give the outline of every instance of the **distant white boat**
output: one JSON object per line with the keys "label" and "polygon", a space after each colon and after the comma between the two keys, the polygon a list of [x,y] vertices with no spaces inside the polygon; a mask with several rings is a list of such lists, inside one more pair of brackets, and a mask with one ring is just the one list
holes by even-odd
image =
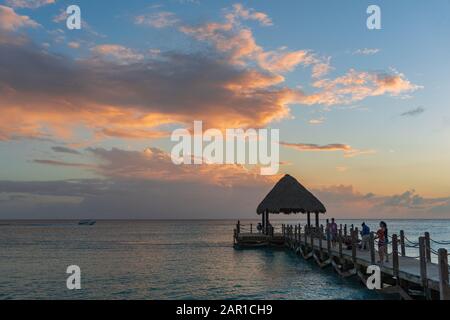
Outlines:
{"label": "distant white boat", "polygon": [[80,220],[78,224],[79,225],[86,225],[91,226],[95,224],[96,222],[96,220],[92,220],[86,219],[88,220]]}

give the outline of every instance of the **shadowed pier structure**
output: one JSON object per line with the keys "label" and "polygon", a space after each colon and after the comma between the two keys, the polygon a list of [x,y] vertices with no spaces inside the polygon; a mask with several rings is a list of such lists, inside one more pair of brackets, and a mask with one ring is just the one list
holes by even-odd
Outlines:
{"label": "shadowed pier structure", "polygon": [[[403,299],[433,299],[450,300],[448,253],[444,247],[435,251],[430,243],[449,245],[450,242],[439,242],[432,240],[428,231],[415,242],[408,239],[403,230],[389,237],[388,250],[389,262],[377,263],[378,254],[374,232],[370,234],[368,250],[363,250],[360,245],[359,230],[353,226],[340,225],[337,238],[333,242],[328,229],[319,224],[318,214],[327,212],[323,204],[293,177],[286,175],[273,188],[258,207],[257,213],[262,215],[262,230],[254,230],[252,223],[249,227],[243,225],[238,221],[234,230],[234,243],[237,248],[264,246],[281,246],[293,251],[297,255],[305,259],[312,259],[321,268],[330,267],[342,277],[358,276],[365,285],[371,273],[367,273],[368,267],[376,265],[380,268],[381,286],[380,291],[387,293],[396,293]],[[269,213],[283,213],[287,214],[300,212],[308,214],[307,224],[283,225],[274,228],[269,221]],[[415,248],[418,252],[417,256],[411,257],[406,255],[406,248]],[[310,213],[316,213],[316,223],[312,227],[309,217]],[[432,263],[432,255],[436,255],[438,263]]]}

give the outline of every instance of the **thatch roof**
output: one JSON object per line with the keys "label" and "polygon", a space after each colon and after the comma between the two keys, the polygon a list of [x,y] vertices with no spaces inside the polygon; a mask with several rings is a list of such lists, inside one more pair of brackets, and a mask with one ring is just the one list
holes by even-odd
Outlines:
{"label": "thatch roof", "polygon": [[311,212],[316,213],[325,213],[326,209],[324,205],[310,192],[294,178],[289,175],[285,175],[273,188],[259,205],[257,209],[257,214],[262,214],[267,210],[271,213],[283,213],[287,214],[300,212],[303,213]]}

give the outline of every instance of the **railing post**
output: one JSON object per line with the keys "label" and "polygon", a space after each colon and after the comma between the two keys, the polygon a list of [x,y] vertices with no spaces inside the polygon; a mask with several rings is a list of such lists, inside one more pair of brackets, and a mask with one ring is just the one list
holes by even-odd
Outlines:
{"label": "railing post", "polygon": [[239,219],[236,226],[237,234],[240,234],[240,221]]}
{"label": "railing post", "polygon": [[426,254],[426,258],[427,262],[431,262],[431,245],[430,236],[429,232],[425,232],[425,236]]}
{"label": "railing post", "polygon": [[313,252],[314,250],[314,232],[310,232],[311,249]]}
{"label": "railing post", "polygon": [[370,253],[371,263],[374,264],[375,264],[375,245],[374,236],[374,232],[371,232],[370,234],[369,243]]}
{"label": "railing post", "polygon": [[347,224],[345,224],[344,227],[344,237],[347,237]]}
{"label": "railing post", "polygon": [[250,232],[252,235],[253,231],[253,224],[250,224]]}
{"label": "railing post", "polygon": [[427,299],[429,299],[428,281],[427,276],[427,271],[426,250],[426,244],[425,237],[419,237],[419,243],[420,263],[420,274],[421,278],[422,286],[424,290],[424,294]]}
{"label": "railing post", "polygon": [[401,254],[402,256],[406,256],[405,243],[405,238],[404,231],[402,230],[400,230],[400,238]]}
{"label": "railing post", "polygon": [[355,230],[352,230],[351,236],[352,242],[352,261],[355,265],[356,267],[356,234]]}
{"label": "railing post", "polygon": [[393,269],[393,274],[396,279],[396,283],[398,284],[400,279],[399,274],[399,264],[398,245],[398,239],[397,234],[393,234],[392,239],[392,249]]}
{"label": "railing post", "polygon": [[343,252],[342,248],[343,250],[342,239],[342,229],[340,229],[339,232],[338,241],[339,241],[338,245],[339,251],[339,258],[342,259],[343,257]]}
{"label": "railing post", "polygon": [[440,299],[441,300],[450,300],[449,278],[448,261],[448,257],[447,250],[441,247],[438,251],[438,255],[439,277]]}

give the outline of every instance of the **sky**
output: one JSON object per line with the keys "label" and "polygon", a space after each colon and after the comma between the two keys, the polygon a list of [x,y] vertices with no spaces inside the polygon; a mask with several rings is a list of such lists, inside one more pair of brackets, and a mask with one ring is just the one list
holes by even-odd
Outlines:
{"label": "sky", "polygon": [[[341,218],[450,218],[450,41],[450,0],[420,1],[322,1],[208,1],[204,0],[124,1],[0,0],[0,219],[61,219],[96,218],[135,219],[254,218],[257,205],[283,174],[293,175],[323,202],[330,216]],[[278,129],[280,133],[280,171],[276,176],[261,176],[255,168],[238,165],[175,165],[169,156],[174,144],[169,137],[176,128],[191,128],[195,120],[202,120],[205,128],[261,128]],[[68,30],[66,8],[75,4],[81,8],[82,30]],[[381,11],[381,30],[367,29],[367,6],[377,4]]]}

